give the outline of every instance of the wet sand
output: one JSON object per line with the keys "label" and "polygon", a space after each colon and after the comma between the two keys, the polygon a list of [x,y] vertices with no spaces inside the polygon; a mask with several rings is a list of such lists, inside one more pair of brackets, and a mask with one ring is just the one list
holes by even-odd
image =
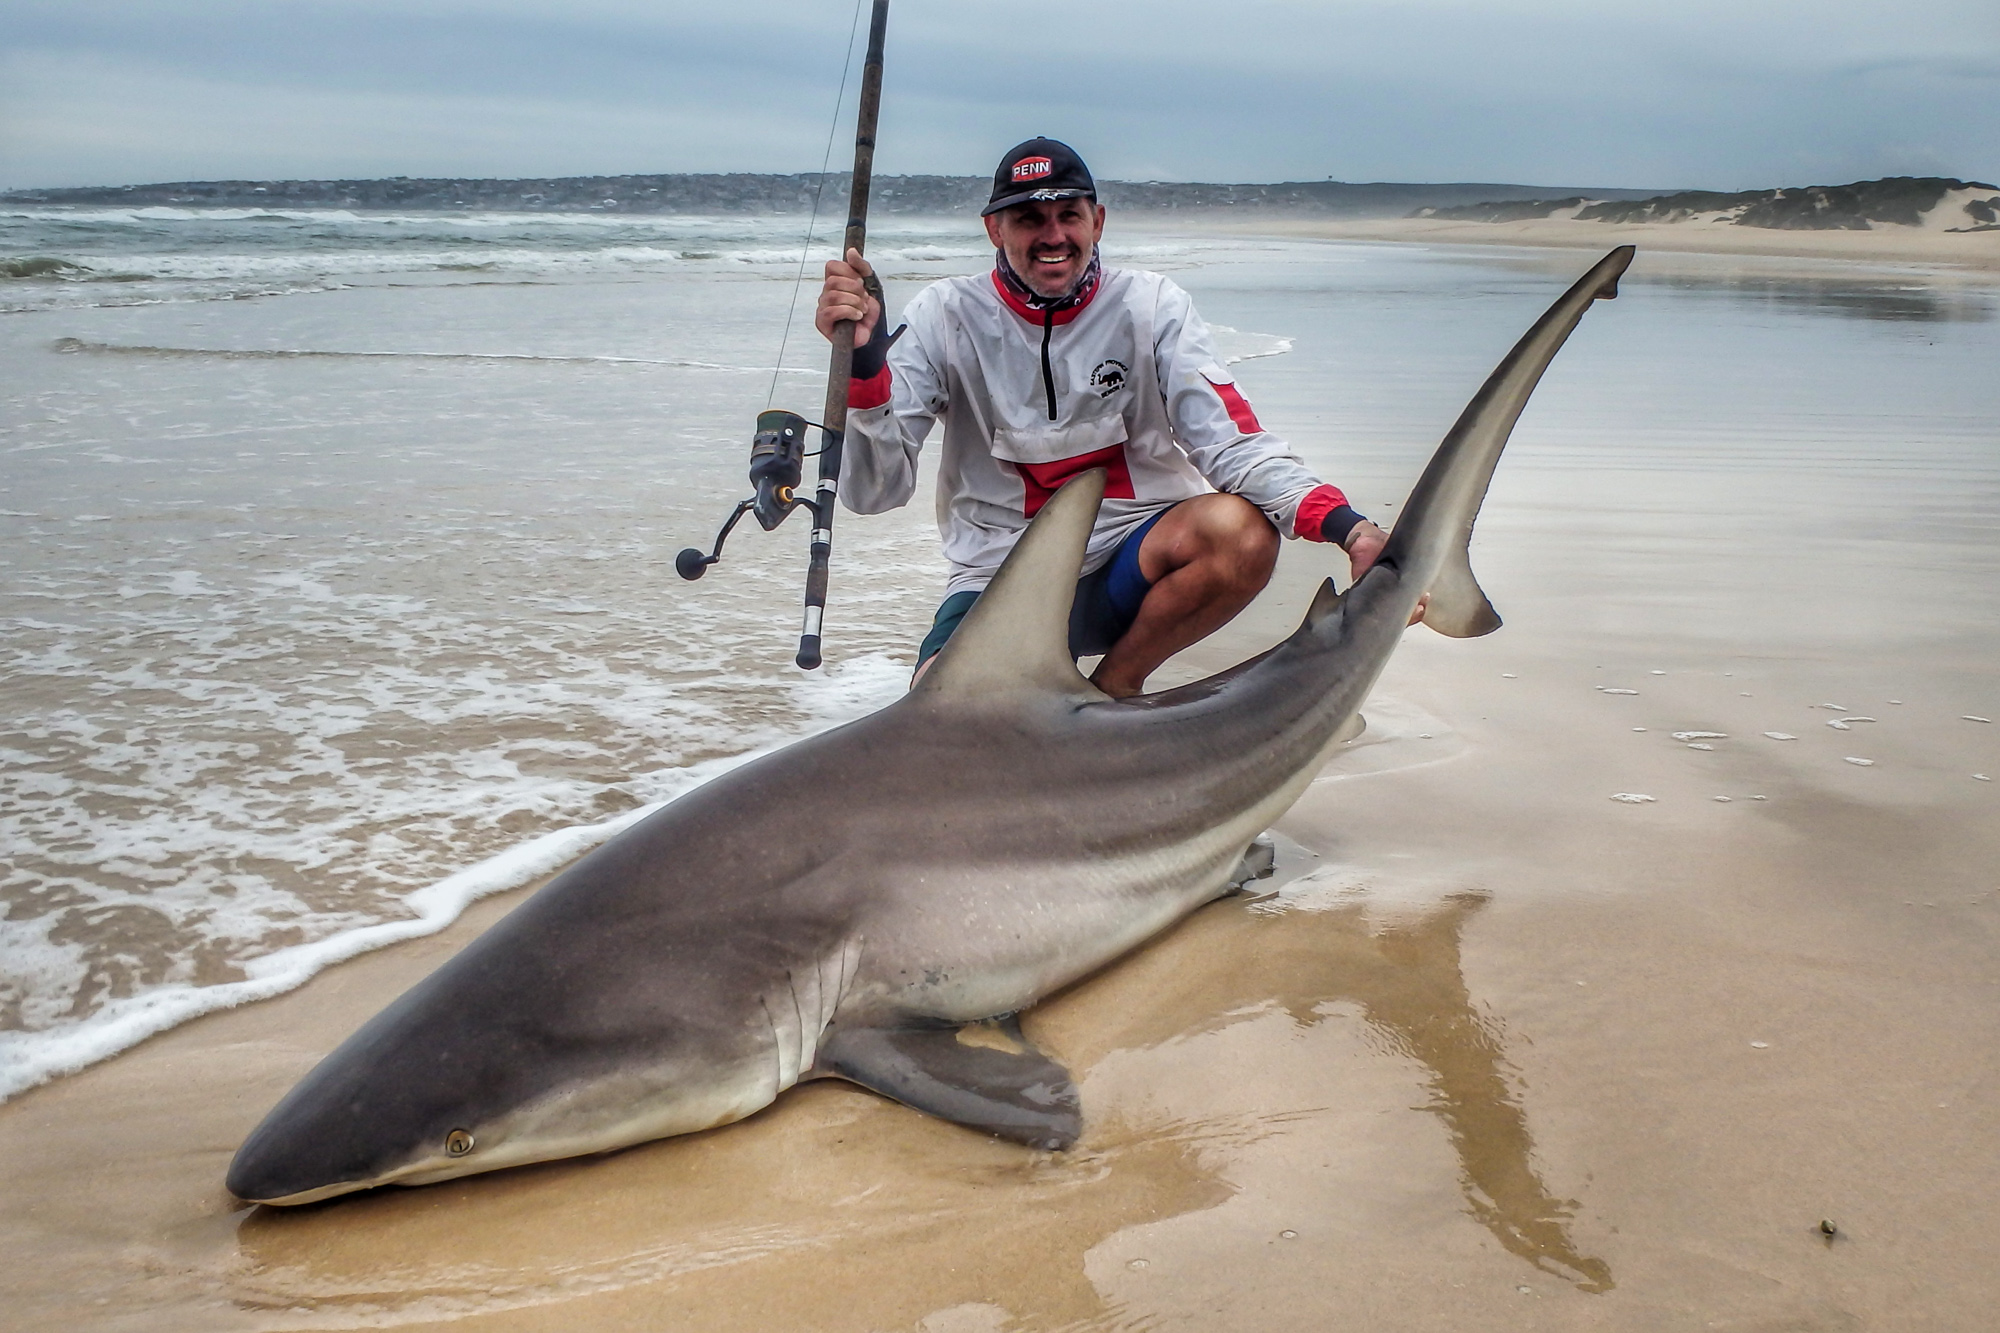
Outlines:
{"label": "wet sand", "polygon": [[[1996,785],[2000,717],[2000,615],[1990,468],[1964,485],[1964,524],[1833,531],[1811,504],[1775,518],[1759,506],[1794,492],[1785,476],[1693,456],[1651,476],[1530,450],[1503,465],[1473,559],[1508,626],[1470,643],[1413,630],[1377,691],[1371,728],[1277,826],[1295,847],[1275,897],[1222,902],[1026,1016],[1026,1030],[1079,1075],[1087,1126],[1077,1150],[1053,1156],[1005,1146],[840,1085],[808,1085],[742,1125],[609,1155],[287,1210],[239,1207],[219,1183],[239,1139],[319,1054],[526,895],[483,901],[445,934],[356,959],[280,999],[203,1019],[0,1107],[0,1326],[25,1329],[621,1328],[979,1331],[1014,1329],[1963,1329],[1985,1326],[2000,1288],[1991,1255],[2000,1208],[2000,837]],[[1222,666],[1290,629],[1318,577],[1314,550],[1293,544],[1267,597],[1160,682]],[[1718,542],[1692,531],[1674,484],[1702,494]]]}
{"label": "wet sand", "polygon": [[1964,232],[1887,224],[1869,230],[1794,231],[1697,222],[1628,224],[1556,219],[1532,219],[1500,223],[1424,218],[1264,222],[1235,224],[1230,229],[1247,233],[1328,239],[1418,242],[1436,245],[1492,245],[1595,249],[1630,243],[1649,253],[1729,255],[1936,266],[1973,275],[2000,276],[2000,231]]}

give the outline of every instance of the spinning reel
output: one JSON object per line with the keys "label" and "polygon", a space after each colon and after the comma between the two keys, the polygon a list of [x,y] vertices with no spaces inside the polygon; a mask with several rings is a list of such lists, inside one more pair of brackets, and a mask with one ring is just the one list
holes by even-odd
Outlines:
{"label": "spinning reel", "polygon": [[759,414],[751,448],[748,474],[756,494],[739,503],[720,529],[710,552],[706,554],[693,546],[679,551],[674,566],[684,580],[701,579],[708,566],[720,563],[723,546],[732,529],[746,513],[754,513],[764,531],[773,531],[798,507],[813,510],[817,528],[827,528],[816,501],[799,497],[797,491],[802,483],[807,429],[814,424],[791,411],[772,409]]}

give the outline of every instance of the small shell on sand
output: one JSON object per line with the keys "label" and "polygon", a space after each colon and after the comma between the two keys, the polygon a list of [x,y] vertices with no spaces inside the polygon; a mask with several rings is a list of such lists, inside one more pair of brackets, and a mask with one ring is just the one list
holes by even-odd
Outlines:
{"label": "small shell on sand", "polygon": [[1838,730],[1846,731],[1851,729],[1849,723],[1842,719],[1832,719],[1827,722],[1828,727]]}
{"label": "small shell on sand", "polygon": [[1639,692],[1633,689],[1605,687],[1600,686],[1596,687],[1600,692],[1611,695],[1636,696]]}
{"label": "small shell on sand", "polygon": [[1709,744],[1701,742],[1688,743],[1687,748],[1699,751],[1713,751],[1715,747]]}
{"label": "small shell on sand", "polygon": [[1962,715],[1962,720],[1965,720],[1980,723],[1991,723],[1991,718],[1974,715]]}
{"label": "small shell on sand", "polygon": [[1609,798],[1620,803],[1633,804],[1650,803],[1655,802],[1656,798],[1650,795],[1638,793],[1614,793]]}
{"label": "small shell on sand", "polygon": [[1791,734],[1777,731],[1765,731],[1764,735],[1772,740],[1786,741],[1797,740],[1796,736]]}
{"label": "small shell on sand", "polygon": [[1859,766],[1873,766],[1875,761],[1871,759],[1851,756],[1848,756],[1843,759],[1847,763]]}
{"label": "small shell on sand", "polygon": [[1712,798],[1715,802],[1722,803],[1731,803],[1734,799],[1726,795],[1718,795]]}
{"label": "small shell on sand", "polygon": [[1992,778],[1987,774],[1976,773],[1971,776],[1976,780],[1984,782],[1991,782]]}
{"label": "small shell on sand", "polygon": [[1672,733],[1675,740],[1684,742],[1727,738],[1727,733],[1720,733],[1709,731],[1684,731]]}

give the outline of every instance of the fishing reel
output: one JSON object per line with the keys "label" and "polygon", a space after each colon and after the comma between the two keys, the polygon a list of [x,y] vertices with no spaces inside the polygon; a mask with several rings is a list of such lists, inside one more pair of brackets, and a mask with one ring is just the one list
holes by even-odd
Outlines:
{"label": "fishing reel", "polygon": [[806,450],[806,430],[814,424],[794,412],[772,409],[759,414],[751,448],[748,475],[756,494],[740,502],[719,531],[711,551],[705,555],[699,548],[684,548],[676,556],[675,569],[684,580],[699,580],[709,566],[720,562],[723,545],[735,525],[747,513],[754,513],[764,531],[774,530],[797,508],[811,509],[818,517],[818,502],[799,496]]}

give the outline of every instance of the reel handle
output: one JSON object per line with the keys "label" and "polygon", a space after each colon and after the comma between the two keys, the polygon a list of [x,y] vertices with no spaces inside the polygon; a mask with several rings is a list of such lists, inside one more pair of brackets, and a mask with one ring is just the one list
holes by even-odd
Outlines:
{"label": "reel handle", "polygon": [[723,546],[730,532],[741,518],[756,507],[758,501],[754,497],[740,502],[718,532],[712,551],[705,556],[698,548],[683,548],[675,558],[675,570],[684,580],[693,581],[702,578],[708,566],[719,563]]}

